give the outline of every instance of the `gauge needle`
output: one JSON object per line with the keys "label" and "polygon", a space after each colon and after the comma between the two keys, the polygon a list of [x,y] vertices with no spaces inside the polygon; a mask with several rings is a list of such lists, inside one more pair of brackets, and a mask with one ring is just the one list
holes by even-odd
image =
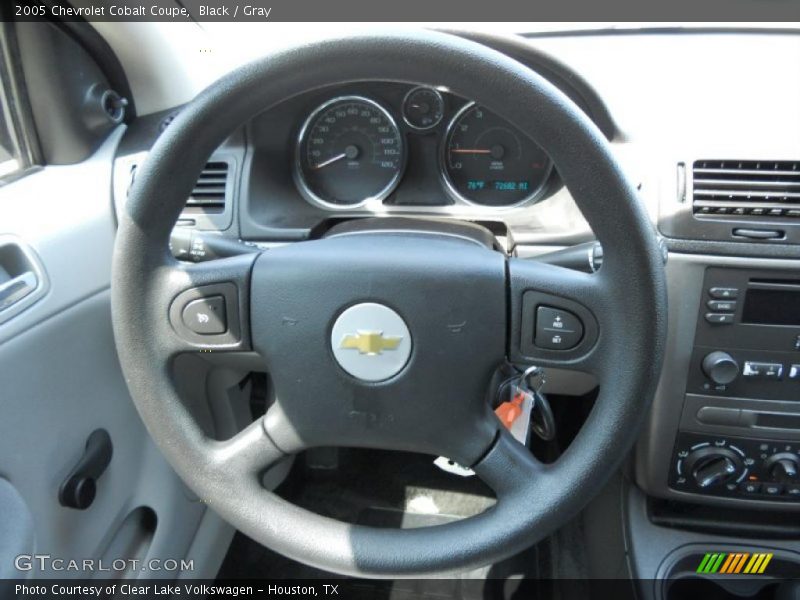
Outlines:
{"label": "gauge needle", "polygon": [[470,154],[489,155],[496,160],[502,160],[505,153],[504,147],[500,145],[495,145],[488,149],[478,148],[453,148],[450,152],[461,154]]}
{"label": "gauge needle", "polygon": [[359,157],[360,152],[359,148],[353,144],[346,146],[344,152],[336,155],[312,167],[312,169],[317,170],[325,167],[345,158],[350,160],[354,160]]}
{"label": "gauge needle", "polygon": [[323,168],[340,160],[347,158],[347,154],[343,152],[313,166],[312,165],[312,169],[317,170]]}

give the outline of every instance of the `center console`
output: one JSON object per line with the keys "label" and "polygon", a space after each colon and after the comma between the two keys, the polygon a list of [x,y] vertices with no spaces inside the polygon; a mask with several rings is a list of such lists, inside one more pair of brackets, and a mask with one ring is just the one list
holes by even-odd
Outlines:
{"label": "center console", "polygon": [[668,270],[671,332],[667,357],[647,433],[637,451],[637,483],[653,496],[703,503],[738,504],[746,502],[748,506],[800,509],[800,272],[795,261],[764,260],[739,264],[735,258],[678,256]]}
{"label": "center console", "polygon": [[[705,274],[679,432],[676,438],[669,478],[669,488],[689,493],[749,499],[753,498],[800,502],[800,274],[793,272],[765,272],[751,269],[708,268]],[[730,435],[708,435],[709,425]]]}

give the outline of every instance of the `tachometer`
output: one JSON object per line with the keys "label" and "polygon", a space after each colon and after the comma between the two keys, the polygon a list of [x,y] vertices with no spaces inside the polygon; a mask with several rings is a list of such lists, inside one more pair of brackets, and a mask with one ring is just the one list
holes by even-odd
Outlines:
{"label": "tachometer", "polygon": [[535,143],[502,118],[475,104],[471,103],[462,108],[450,124],[446,138],[443,162],[443,173],[446,184],[452,193],[463,200],[480,205],[502,207],[515,206],[531,200],[543,187],[550,173],[552,165],[546,153]]}
{"label": "tachometer", "polygon": [[404,160],[404,151],[401,134],[392,116],[376,102],[363,97],[348,96],[333,99],[320,106],[309,116],[300,133],[295,173],[298,185],[308,200],[327,208],[353,208],[373,199],[382,200],[393,191],[401,176]]}

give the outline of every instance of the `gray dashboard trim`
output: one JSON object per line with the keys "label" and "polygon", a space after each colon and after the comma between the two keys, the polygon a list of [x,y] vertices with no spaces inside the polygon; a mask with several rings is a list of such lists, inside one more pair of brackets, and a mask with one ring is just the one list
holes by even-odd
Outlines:
{"label": "gray dashboard trim", "polygon": [[704,240],[690,240],[671,238],[665,238],[670,251],[683,254],[690,254],[716,256],[747,257],[767,259],[800,259],[800,245],[778,244],[770,244],[712,241]]}

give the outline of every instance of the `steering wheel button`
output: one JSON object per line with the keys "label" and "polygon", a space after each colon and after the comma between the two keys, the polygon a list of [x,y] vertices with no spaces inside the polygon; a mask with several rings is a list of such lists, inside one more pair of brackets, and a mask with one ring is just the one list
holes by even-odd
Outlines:
{"label": "steering wheel button", "polygon": [[576,347],[583,337],[584,327],[580,319],[572,313],[562,309],[546,306],[537,307],[535,335],[534,342],[536,346],[546,349],[567,350]]}
{"label": "steering wheel button", "polygon": [[219,295],[205,298],[201,298],[190,302],[184,307],[182,314],[182,319],[185,326],[193,332],[202,335],[208,335],[221,334],[227,332],[227,322],[225,308],[225,302],[223,296]]}

